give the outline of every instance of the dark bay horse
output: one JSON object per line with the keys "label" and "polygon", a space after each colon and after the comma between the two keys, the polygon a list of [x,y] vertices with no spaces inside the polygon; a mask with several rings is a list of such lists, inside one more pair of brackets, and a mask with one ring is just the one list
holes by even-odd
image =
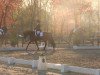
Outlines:
{"label": "dark bay horse", "polygon": [[28,37],[29,37],[29,42],[26,48],[26,51],[30,43],[34,42],[36,45],[38,49],[36,50],[39,50],[38,41],[41,42],[41,41],[45,43],[44,49],[44,51],[47,45],[47,42],[49,42],[53,48],[54,51],[55,49],[55,42],[54,41],[51,33],[43,32],[43,36],[40,38],[35,35],[35,31],[29,30],[26,31],[25,32],[24,30],[23,35],[25,39]]}

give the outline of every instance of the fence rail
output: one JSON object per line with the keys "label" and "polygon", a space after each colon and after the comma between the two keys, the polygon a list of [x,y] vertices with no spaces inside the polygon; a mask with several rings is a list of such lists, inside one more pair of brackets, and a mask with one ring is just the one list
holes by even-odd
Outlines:
{"label": "fence rail", "polygon": [[100,46],[73,46],[73,49],[76,50],[81,50],[79,49],[84,50],[94,50],[92,49],[96,50],[94,49],[100,49]]}
{"label": "fence rail", "polygon": [[[100,75],[100,69],[96,69],[86,68],[74,66],[70,66],[65,64],[57,64],[51,63],[47,63],[47,68],[60,70],[61,72],[62,73],[70,71],[80,73],[94,75]],[[11,65],[15,64],[19,64],[30,65],[33,67],[31,68],[36,68],[38,65],[38,60],[27,60],[21,59],[17,59],[13,57],[0,57],[0,61],[6,62],[8,64],[13,64]]]}

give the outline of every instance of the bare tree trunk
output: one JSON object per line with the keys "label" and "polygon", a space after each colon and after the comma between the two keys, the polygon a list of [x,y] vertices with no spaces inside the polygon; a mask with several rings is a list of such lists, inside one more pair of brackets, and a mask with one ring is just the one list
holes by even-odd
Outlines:
{"label": "bare tree trunk", "polygon": [[2,13],[0,23],[0,28],[1,28],[3,21],[4,12],[2,10]]}
{"label": "bare tree trunk", "polygon": [[100,4],[99,6],[100,2],[99,4],[100,1],[98,0],[98,32],[100,29],[100,25],[99,27],[100,23],[99,21],[100,19],[99,20],[100,15],[99,17],[100,13]]}

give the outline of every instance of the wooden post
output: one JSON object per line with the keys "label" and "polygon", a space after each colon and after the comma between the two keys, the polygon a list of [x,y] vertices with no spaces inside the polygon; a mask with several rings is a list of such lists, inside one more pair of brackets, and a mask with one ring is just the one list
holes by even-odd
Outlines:
{"label": "wooden post", "polygon": [[38,67],[38,75],[46,75],[47,70],[47,66],[46,57],[44,55],[40,55],[42,56],[39,56]]}
{"label": "wooden post", "polygon": [[8,65],[15,65],[15,59],[16,58],[12,57],[8,59]]}

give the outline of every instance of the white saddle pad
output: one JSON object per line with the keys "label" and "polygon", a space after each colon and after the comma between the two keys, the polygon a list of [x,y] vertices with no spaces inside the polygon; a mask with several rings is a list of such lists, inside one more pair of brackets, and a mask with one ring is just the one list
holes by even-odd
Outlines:
{"label": "white saddle pad", "polygon": [[43,32],[40,32],[40,36],[43,36]]}
{"label": "white saddle pad", "polygon": [[34,34],[37,36],[38,35],[43,36],[43,32],[38,31]]}

